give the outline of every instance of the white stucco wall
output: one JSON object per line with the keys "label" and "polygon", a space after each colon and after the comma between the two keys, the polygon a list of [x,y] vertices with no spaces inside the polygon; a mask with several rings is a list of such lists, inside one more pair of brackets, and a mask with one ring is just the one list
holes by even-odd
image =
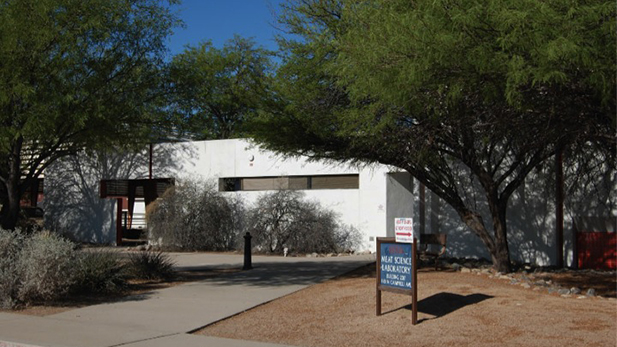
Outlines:
{"label": "white stucco wall", "polygon": [[[388,173],[386,180],[387,206],[386,229],[386,236],[394,237],[394,218],[413,218],[415,224],[418,218],[414,214],[414,208],[415,204],[413,190],[413,179],[409,173],[403,172]],[[419,234],[419,229],[414,226],[414,233]]]}
{"label": "white stucco wall", "polygon": [[[218,178],[268,177],[337,174],[359,174],[359,189],[336,189],[304,190],[306,199],[319,201],[323,206],[336,210],[343,223],[355,226],[362,234],[362,249],[375,250],[375,237],[393,236],[393,223],[395,217],[413,217],[417,229],[419,221],[419,184],[408,175],[382,165],[376,165],[359,168],[340,164],[308,161],[304,158],[284,158],[262,150],[243,139],[160,144],[154,145],[154,178],[174,177],[178,182],[188,179],[211,180],[218,185]],[[147,178],[148,174],[147,148],[142,153],[118,155],[104,154],[90,155],[82,154],[58,162],[48,169],[45,176],[45,216],[47,225],[80,241],[99,243],[113,243],[115,239],[115,201],[98,198],[98,184],[101,179]],[[556,262],[553,186],[547,183],[553,173],[548,169],[536,171],[512,197],[508,209],[508,233],[511,256],[515,260],[546,265]],[[477,236],[463,223],[453,209],[427,190],[425,233],[441,232],[448,234],[448,255],[458,257],[489,257],[485,247]],[[579,216],[615,216],[615,176],[606,176],[606,182],[594,182],[595,186],[605,186],[591,190],[584,187],[567,196],[565,230],[565,257],[567,265],[572,263],[573,219]],[[242,196],[247,204],[254,202],[264,191],[227,192]],[[484,221],[490,222],[490,216],[485,212]],[[483,205],[480,197],[478,204]]]}
{"label": "white stucco wall", "polygon": [[[177,164],[170,174],[178,179],[201,179],[218,181],[221,177],[229,178],[294,176],[307,175],[359,174],[359,189],[324,189],[304,191],[306,198],[315,201],[319,201],[324,207],[334,209],[343,223],[355,226],[363,235],[361,249],[375,250],[375,236],[386,236],[386,175],[388,171],[385,166],[374,166],[359,168],[340,164],[309,161],[305,158],[284,158],[273,153],[264,151],[244,140],[219,140],[160,145],[172,149]],[[241,191],[227,193],[241,195],[248,204],[253,203],[264,191]]]}
{"label": "white stucco wall", "polygon": [[[244,140],[220,140],[159,144],[155,145],[153,159],[153,178],[174,177],[177,181],[198,179],[218,184],[218,178],[274,177],[285,176],[359,174],[359,189],[330,189],[304,190],[306,199],[317,201],[325,207],[336,211],[342,223],[355,226],[362,234],[362,244],[359,249],[375,250],[374,237],[386,236],[386,180],[388,169],[384,166],[375,166],[360,168],[333,163],[314,162],[301,158],[286,158],[264,151]],[[46,224],[80,241],[100,243],[115,243],[115,200],[98,199],[99,180],[104,179],[134,179],[147,177],[148,164],[147,149],[141,153],[128,155],[89,156],[85,154],[59,162],[48,170],[46,177]],[[248,205],[252,203],[265,191],[239,191],[225,193],[240,195]],[[76,189],[55,189],[61,183]]]}
{"label": "white stucco wall", "polygon": [[[535,170],[509,200],[507,211],[508,242],[511,260],[544,266],[557,264],[554,168],[549,164]],[[565,266],[574,266],[574,239],[575,235],[573,221],[578,218],[591,216],[603,220],[615,221],[616,177],[606,177],[603,182],[587,182],[595,187],[591,190],[587,185],[566,187],[564,219],[564,242],[563,253]],[[448,234],[447,255],[454,257],[473,257],[490,259],[489,253],[481,241],[460,219],[455,210],[427,189],[426,194],[426,233],[440,232]],[[491,218],[482,196],[476,196],[486,227],[492,230]],[[414,211],[418,215],[419,183],[414,188],[416,204]],[[603,231],[611,231],[610,226]]]}
{"label": "white stucco wall", "polygon": [[116,211],[116,199],[100,199],[99,194],[99,183],[101,179],[112,178],[144,177],[147,173],[147,161],[142,152],[128,155],[94,154],[81,153],[75,156],[68,157],[56,162],[46,170],[44,188],[45,227],[67,236],[77,241],[101,244],[114,244],[116,240],[116,229],[115,225]]}

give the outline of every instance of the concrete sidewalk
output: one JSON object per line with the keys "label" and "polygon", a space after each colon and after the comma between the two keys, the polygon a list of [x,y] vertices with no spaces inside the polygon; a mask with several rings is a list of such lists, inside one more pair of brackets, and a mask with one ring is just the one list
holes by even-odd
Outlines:
{"label": "concrete sidewalk", "polygon": [[[121,302],[91,306],[44,317],[39,317],[16,314],[0,313],[0,346],[56,346],[60,347],[79,346],[107,347],[114,346],[218,346],[229,347],[244,346],[265,347],[282,346],[255,342],[192,335],[188,334],[200,328],[301,289],[347,272],[374,261],[374,255],[325,258],[253,257],[253,270],[225,274],[212,278],[155,291],[127,298]],[[192,270],[214,268],[237,268],[242,266],[243,255],[200,253],[170,254],[176,262],[177,269]],[[264,322],[265,329],[269,322]]]}

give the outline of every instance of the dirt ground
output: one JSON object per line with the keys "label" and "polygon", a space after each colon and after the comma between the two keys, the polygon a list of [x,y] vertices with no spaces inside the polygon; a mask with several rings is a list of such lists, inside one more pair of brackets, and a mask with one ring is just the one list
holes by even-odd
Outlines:
{"label": "dirt ground", "polygon": [[[341,277],[300,291],[205,328],[196,333],[205,335],[304,346],[326,347],[355,346],[551,346],[617,346],[617,302],[614,298],[588,297],[581,295],[562,296],[556,293],[550,294],[544,289],[525,288],[502,279],[490,278],[485,274],[457,272],[450,270],[421,269],[418,274],[418,325],[411,326],[411,297],[385,292],[382,298],[384,315],[377,317],[375,313],[375,269],[374,264]],[[553,276],[553,281],[564,281],[564,285],[577,284],[581,287],[594,286],[605,295],[614,296],[616,279],[612,276],[602,284],[593,282],[593,278],[581,284],[581,278],[567,274]]]}

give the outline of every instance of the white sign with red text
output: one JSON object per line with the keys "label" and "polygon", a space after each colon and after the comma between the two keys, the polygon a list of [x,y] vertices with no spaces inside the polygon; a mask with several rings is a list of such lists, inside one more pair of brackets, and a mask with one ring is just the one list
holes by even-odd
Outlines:
{"label": "white sign with red text", "polygon": [[403,243],[413,243],[414,239],[413,224],[413,218],[395,218],[395,241]]}

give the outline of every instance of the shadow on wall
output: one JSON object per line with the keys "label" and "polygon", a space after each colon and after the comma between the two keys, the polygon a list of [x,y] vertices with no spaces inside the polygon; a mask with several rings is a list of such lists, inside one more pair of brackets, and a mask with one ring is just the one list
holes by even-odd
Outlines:
{"label": "shadow on wall", "polygon": [[[44,203],[46,228],[64,235],[76,241],[105,244],[111,244],[115,242],[116,201],[112,199],[100,199],[99,194],[99,183],[101,179],[148,178],[148,170],[149,154],[147,150],[134,153],[112,153],[104,152],[90,153],[82,152],[76,155],[64,158],[56,162],[45,171],[45,196]],[[180,145],[173,148],[161,146],[155,148],[153,157],[157,160],[155,177],[164,177],[174,170],[172,157],[178,149],[182,150],[184,146]]]}
{"label": "shadow on wall", "polygon": [[[550,160],[546,165],[535,170],[530,174],[525,182],[510,198],[507,214],[508,241],[512,260],[540,265],[555,265],[557,257],[555,227],[555,181],[554,166]],[[571,168],[565,166],[566,176],[565,190],[564,243],[564,261],[566,266],[571,266],[573,261],[573,251],[574,229],[572,221],[581,216],[609,216],[614,213],[616,204],[614,191],[617,183],[614,171],[605,167],[599,171],[603,174],[587,175],[579,175]],[[467,227],[463,224],[458,215],[451,207],[427,190],[426,197],[426,233],[435,233],[439,232],[448,234],[447,256],[456,257],[479,257],[491,259],[482,241]],[[466,201],[480,210],[489,230],[492,230],[491,219],[485,199],[469,189],[463,194]],[[475,182],[466,182],[469,187],[475,187],[476,192],[481,191]],[[415,197],[420,196],[416,188]],[[463,172],[465,168],[457,168]]]}

